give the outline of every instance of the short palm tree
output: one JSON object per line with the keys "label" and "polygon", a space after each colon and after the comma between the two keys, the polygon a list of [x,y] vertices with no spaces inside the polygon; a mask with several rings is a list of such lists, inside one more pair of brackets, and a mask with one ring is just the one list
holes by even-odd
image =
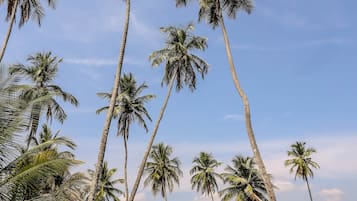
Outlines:
{"label": "short palm tree", "polygon": [[[256,162],[265,184],[271,201],[275,201],[276,199],[271,181],[266,169],[257,144],[252,126],[250,108],[248,98],[239,82],[232,55],[228,36],[224,21],[223,12],[230,18],[235,19],[238,11],[245,11],[250,14],[253,9],[253,4],[252,0],[198,0],[199,4],[199,8],[198,21],[206,20],[207,23],[214,29],[218,26],[220,26],[223,34],[226,50],[226,52],[233,81],[236,89],[241,98],[244,107],[246,128],[248,136],[254,156]],[[176,6],[186,6],[189,0],[176,0]]]}
{"label": "short palm tree", "polygon": [[160,113],[155,124],[143,158],[139,168],[138,173],[133,187],[129,201],[134,201],[135,196],[142,176],[144,171],[145,165],[147,160],[156,135],[163,116],[174,85],[176,86],[176,90],[179,91],[186,84],[192,92],[196,87],[196,72],[200,74],[203,79],[205,74],[207,74],[208,68],[208,64],[202,59],[191,52],[199,50],[204,51],[207,47],[207,39],[202,37],[196,36],[190,32],[195,28],[191,23],[186,28],[168,27],[160,29],[167,34],[166,46],[162,49],[153,52],[149,57],[153,66],[157,66],[164,64],[165,68],[165,72],[162,83],[168,85],[168,91],[160,111]]}
{"label": "short palm tree", "polygon": [[[129,194],[127,176],[127,167],[128,151],[127,142],[129,135],[129,129],[131,124],[136,121],[145,128],[146,132],[148,132],[148,128],[144,118],[146,118],[151,121],[151,117],[146,109],[144,104],[148,101],[155,97],[152,94],[148,95],[140,96],[144,89],[149,87],[144,83],[139,86],[138,87],[135,79],[131,73],[129,75],[125,75],[121,78],[120,83],[120,89],[121,93],[118,95],[114,110],[113,117],[114,119],[118,119],[118,131],[117,136],[122,135],[124,140],[125,155],[124,160],[124,169],[125,191],[125,197],[127,198]],[[98,96],[105,98],[110,99],[111,94],[107,93],[98,93]],[[97,113],[107,110],[110,107],[108,106],[97,109]]]}
{"label": "short palm tree", "polygon": [[191,179],[192,189],[196,189],[197,192],[202,191],[200,192],[204,195],[211,196],[212,201],[214,200],[213,195],[218,189],[217,178],[222,179],[221,175],[217,173],[216,173],[215,169],[221,164],[216,160],[213,158],[212,154],[211,154],[204,152],[200,152],[199,156],[194,158],[193,162],[194,166],[193,167],[190,171],[191,176],[192,175]]}
{"label": "short palm tree", "polygon": [[308,149],[306,146],[306,142],[297,142],[291,145],[291,149],[287,152],[289,159],[285,161],[285,166],[290,166],[290,173],[296,172],[295,173],[295,179],[298,177],[302,178],[306,183],[307,185],[310,198],[311,201],[313,200],[312,197],[310,188],[308,178],[309,177],[313,178],[314,174],[312,170],[312,168],[316,168],[315,169],[319,168],[319,167],[318,163],[314,162],[311,157],[312,153],[316,153],[316,149],[309,147]]}
{"label": "short palm tree", "polygon": [[232,161],[233,163],[233,167],[229,166],[224,170],[227,171],[221,175],[224,177],[225,184],[226,182],[229,186],[218,193],[222,196],[222,201],[228,201],[233,199],[239,201],[269,201],[266,197],[266,189],[263,181],[256,168],[254,163],[253,158],[240,156],[236,156]]}
{"label": "short palm tree", "polygon": [[[0,5],[6,1],[7,1],[7,13],[6,20],[9,21],[9,26],[3,42],[2,47],[0,51],[0,62],[2,61],[13,27],[15,21],[18,8],[20,9],[20,16],[19,27],[23,26],[31,17],[37,21],[38,25],[41,25],[41,21],[44,16],[44,10],[40,0],[31,1],[27,0],[0,0]],[[56,0],[47,0],[48,6],[52,8],[56,8],[55,7]]]}
{"label": "short palm tree", "polygon": [[150,185],[153,193],[155,195],[160,192],[165,201],[167,201],[167,191],[172,192],[174,188],[175,183],[179,186],[179,177],[182,176],[182,172],[180,168],[180,161],[177,157],[173,158],[170,158],[173,151],[171,146],[160,143],[153,146],[150,156],[151,161],[147,161],[145,171],[148,175],[144,182],[144,187]]}
{"label": "short palm tree", "polygon": [[30,132],[27,139],[27,149],[36,133],[42,113],[45,113],[47,121],[52,121],[53,117],[63,123],[67,116],[64,110],[57,101],[56,98],[61,98],[64,102],[69,102],[73,105],[78,106],[78,100],[71,94],[62,90],[58,85],[54,85],[53,83],[58,71],[58,66],[63,60],[51,55],[51,51],[46,53],[38,53],[32,56],[30,56],[26,59],[31,63],[30,67],[23,64],[18,64],[11,66],[9,72],[13,75],[18,75],[30,80],[32,83],[29,85],[24,84],[15,86],[19,91],[21,97],[25,100],[29,101],[43,97],[48,97],[39,102],[32,104],[30,111],[30,123],[29,128]]}
{"label": "short palm tree", "polygon": [[[118,64],[116,70],[114,82],[112,91],[108,110],[106,116],[100,141],[98,155],[95,172],[93,179],[90,185],[89,196],[88,201],[94,201],[95,190],[98,184],[101,171],[104,159],[106,148],[108,135],[110,127],[114,109],[118,93],[120,82],[121,74],[124,58],[126,47],[128,32],[129,28],[130,12],[130,0],[126,0],[126,14],[125,18],[123,31],[122,38],[119,55]],[[126,195],[126,201],[128,198]]]}
{"label": "short palm tree", "polygon": [[[106,160],[103,164],[103,166],[102,171],[100,175],[100,178],[94,198],[95,201],[109,201],[113,200],[116,201],[120,201],[119,197],[118,196],[122,194],[124,193],[118,188],[116,186],[124,182],[123,179],[114,179],[113,177],[117,170],[118,169],[112,168],[114,169],[108,169],[108,166]],[[88,170],[88,172],[92,180],[95,173],[93,170]]]}

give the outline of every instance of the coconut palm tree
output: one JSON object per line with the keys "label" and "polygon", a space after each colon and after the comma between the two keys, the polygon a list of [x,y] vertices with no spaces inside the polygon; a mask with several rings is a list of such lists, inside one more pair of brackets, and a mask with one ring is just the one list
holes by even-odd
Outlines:
{"label": "coconut palm tree", "polygon": [[20,97],[28,101],[45,97],[49,97],[31,105],[30,112],[30,121],[29,128],[30,132],[27,139],[27,148],[29,147],[32,140],[36,133],[40,119],[42,113],[46,113],[46,120],[52,122],[53,117],[61,123],[63,123],[67,116],[63,109],[55,99],[60,97],[63,101],[68,102],[75,106],[78,106],[78,100],[71,94],[62,90],[58,85],[54,85],[53,83],[58,71],[58,66],[63,60],[51,55],[51,51],[46,53],[38,53],[27,58],[31,65],[27,66],[23,64],[18,64],[11,66],[9,70],[10,74],[22,76],[32,82],[32,85],[28,85],[24,84],[14,87],[21,93]]}
{"label": "coconut palm tree", "polygon": [[[230,18],[235,19],[238,11],[243,10],[250,14],[253,8],[253,4],[252,0],[199,0],[199,10],[198,21],[206,20],[207,23],[214,29],[218,26],[220,26],[223,34],[225,45],[226,52],[232,77],[235,87],[237,91],[240,96],[243,103],[245,114],[245,122],[248,136],[254,156],[256,162],[261,173],[269,195],[271,201],[275,201],[276,199],[271,181],[266,169],[257,144],[252,126],[250,108],[248,98],[239,82],[232,55],[228,36],[224,21],[223,12]],[[186,6],[189,0],[176,0],[176,6]]]}
{"label": "coconut palm tree", "polygon": [[93,201],[96,187],[99,181],[99,175],[101,171],[106,149],[108,135],[110,126],[117,97],[119,87],[119,83],[121,75],[122,66],[123,64],[125,51],[128,32],[129,27],[130,11],[130,0],[126,0],[126,16],[123,31],[121,44],[118,63],[116,71],[115,78],[112,91],[108,110],[107,111],[100,142],[95,172],[92,182],[90,186],[89,201]]}
{"label": "coconut palm tree", "polygon": [[266,195],[266,190],[263,181],[256,168],[254,163],[253,158],[240,156],[236,156],[232,161],[233,163],[233,167],[229,166],[225,169],[226,172],[222,174],[224,178],[225,183],[227,183],[228,187],[220,191],[219,193],[222,198],[222,201],[228,201],[233,199],[239,201],[267,201]]}
{"label": "coconut palm tree", "polygon": [[[6,20],[9,21],[9,26],[4,39],[1,50],[0,51],[0,62],[2,61],[13,27],[16,18],[17,10],[20,9],[20,16],[19,27],[21,27],[31,18],[35,19],[40,27],[41,21],[44,16],[44,10],[42,4],[41,6],[41,1],[37,0],[36,1],[22,0],[0,0],[0,5],[6,1],[7,1],[7,13]],[[56,4],[56,0],[47,0],[48,6],[54,9]]]}
{"label": "coconut palm tree", "polygon": [[222,179],[221,175],[215,172],[215,169],[222,163],[220,163],[211,156],[213,155],[205,152],[200,152],[198,157],[195,157],[193,161],[194,166],[193,167],[190,171],[190,175],[192,175],[191,179],[192,189],[196,189],[197,192],[202,191],[200,192],[204,195],[211,196],[212,201],[214,201],[213,196],[213,195],[217,190],[218,192],[217,178]]}
{"label": "coconut palm tree", "polygon": [[[144,118],[146,118],[151,121],[151,118],[149,114],[144,105],[146,102],[154,98],[154,95],[147,95],[141,96],[142,91],[149,87],[144,83],[139,86],[138,87],[135,79],[131,73],[129,75],[125,75],[121,78],[120,83],[120,88],[121,94],[117,96],[117,101],[115,105],[113,116],[114,119],[118,119],[118,130],[117,134],[118,136],[122,135],[124,140],[125,155],[124,160],[124,169],[125,191],[125,196],[127,200],[129,193],[128,187],[127,174],[127,167],[128,151],[127,142],[129,135],[129,129],[131,124],[136,121],[145,128],[146,132],[148,132],[148,128]],[[107,93],[98,93],[97,95],[103,98],[110,99],[111,94]],[[97,110],[97,114],[108,109],[110,107],[108,106],[101,108]]]}
{"label": "coconut palm tree", "polygon": [[148,175],[144,182],[144,187],[150,185],[153,193],[155,195],[160,192],[165,201],[167,201],[167,191],[172,192],[174,188],[175,183],[179,186],[179,177],[182,176],[182,172],[180,168],[180,161],[177,157],[173,158],[170,158],[173,151],[171,146],[160,143],[153,146],[150,155],[151,160],[146,163],[145,173]]}
{"label": "coconut palm tree", "polygon": [[207,74],[208,68],[208,64],[201,58],[191,53],[192,51],[199,50],[204,51],[207,47],[207,39],[202,37],[196,36],[190,32],[195,28],[191,23],[185,28],[169,27],[161,28],[161,31],[167,34],[166,46],[162,49],[153,52],[149,57],[153,66],[158,66],[164,63],[165,67],[165,72],[162,83],[168,85],[168,91],[160,111],[160,113],[155,124],[141,163],[137,175],[133,188],[131,192],[130,201],[134,201],[135,196],[142,176],[144,171],[145,165],[147,160],[156,135],[163,116],[174,85],[176,86],[176,90],[180,91],[186,84],[192,92],[196,87],[196,71],[204,78],[204,75]]}
{"label": "coconut palm tree", "polygon": [[310,147],[306,147],[306,142],[298,142],[297,140],[297,142],[291,145],[291,149],[287,152],[289,159],[285,161],[285,166],[290,166],[290,173],[296,172],[295,173],[295,181],[297,177],[301,178],[306,182],[310,198],[311,201],[313,200],[308,179],[308,177],[313,178],[314,174],[312,170],[312,168],[316,168],[315,169],[319,168],[319,164],[312,160],[311,155],[317,151],[314,148]]}
{"label": "coconut palm tree", "polygon": [[[119,197],[118,196],[122,194],[124,193],[120,190],[120,189],[115,186],[122,183],[125,181],[122,179],[114,179],[113,177],[117,170],[118,169],[112,168],[114,169],[108,169],[108,165],[106,161],[103,164],[102,173],[101,171],[100,177],[99,184],[98,184],[94,198],[95,201],[109,201],[113,200],[116,201],[120,201]],[[92,170],[88,170],[89,176],[93,179],[95,172]]]}

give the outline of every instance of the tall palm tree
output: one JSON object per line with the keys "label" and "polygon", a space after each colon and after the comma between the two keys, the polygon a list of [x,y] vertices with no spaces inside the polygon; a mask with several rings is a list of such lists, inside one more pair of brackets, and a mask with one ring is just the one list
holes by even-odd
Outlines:
{"label": "tall palm tree", "polygon": [[[116,201],[120,201],[120,200],[118,196],[119,195],[124,193],[118,188],[116,186],[124,182],[123,179],[114,179],[113,177],[117,170],[118,169],[112,168],[114,169],[108,169],[108,165],[106,161],[103,164],[102,173],[101,171],[100,177],[99,184],[98,184],[94,198],[95,201],[109,201],[113,200]],[[88,170],[89,176],[93,179],[95,172],[92,170]]]}
{"label": "tall palm tree", "polygon": [[41,113],[46,113],[46,120],[51,122],[53,117],[61,123],[63,123],[67,116],[63,109],[55,99],[60,97],[63,101],[68,102],[75,106],[78,106],[78,100],[71,94],[62,90],[58,85],[54,85],[53,83],[58,71],[58,66],[63,60],[51,55],[53,54],[50,52],[45,53],[38,53],[27,58],[31,65],[27,66],[23,64],[17,64],[10,67],[10,74],[22,76],[31,81],[33,85],[18,85],[13,88],[17,88],[21,94],[21,97],[25,100],[32,100],[47,96],[50,98],[46,98],[42,101],[32,104],[30,114],[30,123],[29,128],[30,132],[27,139],[27,149],[36,133],[41,115]]}
{"label": "tall palm tree", "polygon": [[220,163],[211,156],[213,155],[205,152],[200,152],[198,157],[195,157],[193,161],[194,166],[193,167],[190,171],[191,176],[192,175],[191,179],[192,189],[196,189],[197,192],[202,191],[200,192],[204,195],[211,196],[212,201],[214,201],[213,196],[213,195],[217,190],[218,192],[217,178],[222,179],[221,175],[215,172],[215,169],[222,163]]}
{"label": "tall palm tree", "polygon": [[225,183],[228,183],[228,187],[220,191],[219,193],[222,197],[222,201],[228,201],[233,199],[239,201],[265,201],[269,200],[265,197],[266,191],[263,180],[258,173],[257,169],[255,168],[255,164],[253,158],[240,156],[236,156],[232,161],[233,163],[233,167],[229,166],[225,169],[226,172],[222,174],[224,178]]}
{"label": "tall palm tree", "polygon": [[[113,117],[114,119],[118,119],[118,129],[117,136],[122,135],[124,140],[125,155],[124,160],[124,169],[125,191],[125,197],[128,201],[129,192],[128,188],[127,171],[127,167],[128,151],[127,142],[129,135],[129,129],[131,124],[136,121],[145,128],[146,132],[148,132],[148,128],[145,121],[145,117],[151,121],[151,118],[149,114],[144,105],[146,102],[154,98],[154,95],[147,95],[141,96],[142,91],[149,87],[144,83],[139,86],[138,87],[135,79],[131,73],[129,75],[125,75],[121,78],[120,83],[120,90],[122,94],[118,95],[114,110]],[[107,93],[98,93],[98,97],[99,96],[110,100],[111,94]],[[97,114],[109,108],[109,106],[101,108],[97,110]]]}
{"label": "tall palm tree", "polygon": [[[253,8],[253,4],[252,0],[199,0],[199,5],[200,7],[198,21],[205,20],[214,29],[218,26],[220,26],[223,34],[225,45],[226,52],[232,77],[235,87],[237,91],[240,96],[243,103],[245,114],[245,122],[248,136],[254,156],[256,162],[262,175],[265,184],[271,201],[275,201],[276,199],[271,181],[269,176],[267,172],[262,158],[255,138],[251,120],[250,108],[248,98],[239,82],[234,63],[227,32],[224,21],[223,13],[225,12],[229,18],[235,19],[238,11],[243,10],[250,14]],[[186,6],[189,0],[176,0],[176,6]]]}
{"label": "tall palm tree", "polygon": [[101,137],[99,148],[98,155],[95,172],[92,182],[90,186],[89,201],[94,201],[94,196],[96,187],[99,181],[99,175],[101,171],[104,158],[109,130],[112,118],[118,92],[119,87],[119,83],[121,75],[122,66],[123,64],[126,45],[129,26],[130,12],[130,0],[126,0],[126,14],[123,31],[121,44],[118,63],[116,71],[115,78],[112,91],[108,110],[106,116]]}
{"label": "tall palm tree", "polygon": [[167,201],[167,191],[172,192],[174,188],[175,183],[179,186],[179,177],[182,176],[182,172],[180,168],[180,161],[177,157],[170,159],[171,155],[173,151],[171,146],[160,143],[153,146],[150,155],[150,159],[153,161],[147,161],[145,171],[148,175],[144,182],[144,186],[150,185],[153,193],[155,195],[160,192],[165,201]]}
{"label": "tall palm tree", "polygon": [[313,178],[314,174],[312,170],[312,168],[316,168],[315,169],[319,168],[319,164],[312,160],[311,155],[317,151],[314,148],[310,147],[306,148],[306,142],[298,142],[297,140],[297,142],[291,145],[291,149],[287,152],[289,159],[285,161],[285,166],[290,166],[290,173],[296,172],[295,173],[295,181],[297,177],[303,178],[302,179],[306,182],[310,198],[311,201],[313,200],[309,184],[308,177]]}
{"label": "tall palm tree", "polygon": [[131,192],[130,201],[134,201],[135,196],[143,174],[145,166],[147,160],[165,110],[173,87],[176,80],[176,90],[180,91],[183,87],[185,83],[192,92],[196,87],[196,72],[200,73],[203,79],[205,74],[207,74],[208,68],[208,64],[201,58],[191,53],[192,51],[199,50],[204,51],[207,47],[207,39],[202,37],[196,36],[190,32],[195,28],[191,23],[185,28],[169,27],[161,28],[161,31],[167,34],[167,39],[165,47],[152,53],[149,57],[153,66],[158,66],[164,63],[165,67],[165,72],[162,83],[168,85],[168,91],[160,111],[160,113],[155,124],[140,166],[137,175],[133,188]]}
{"label": "tall palm tree", "polygon": [[[40,27],[41,21],[44,16],[44,9],[39,0],[32,1],[26,0],[7,0],[7,12],[6,20],[9,21],[9,26],[4,39],[1,50],[0,51],[0,63],[2,60],[8,43],[12,30],[15,21],[18,8],[20,9],[20,16],[19,27],[21,27],[31,18],[35,19]],[[56,0],[47,0],[48,6],[54,9],[56,5]],[[6,0],[0,0],[0,5],[6,1]]]}

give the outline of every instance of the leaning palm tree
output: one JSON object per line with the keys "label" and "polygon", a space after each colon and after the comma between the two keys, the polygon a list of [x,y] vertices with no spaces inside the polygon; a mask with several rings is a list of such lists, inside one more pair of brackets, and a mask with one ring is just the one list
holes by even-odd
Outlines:
{"label": "leaning palm tree", "polygon": [[255,164],[253,158],[240,156],[236,156],[232,161],[233,163],[233,167],[229,166],[225,169],[226,172],[222,174],[224,178],[225,183],[227,183],[228,187],[220,191],[219,193],[222,198],[222,201],[228,201],[233,199],[239,201],[265,201],[269,200],[265,197],[266,191],[263,180],[258,173],[257,169],[255,168]]}
{"label": "leaning palm tree", "polygon": [[214,201],[213,196],[213,195],[218,189],[217,178],[222,179],[221,175],[215,172],[215,169],[222,163],[220,163],[211,156],[213,155],[205,152],[200,152],[199,156],[194,158],[193,162],[194,166],[193,167],[190,171],[191,176],[192,175],[191,179],[192,189],[196,189],[197,192],[202,191],[200,192],[204,195],[211,196],[212,201]]}
{"label": "leaning palm tree", "polygon": [[[100,177],[99,184],[98,184],[94,198],[95,201],[109,201],[113,200],[116,201],[120,201],[119,197],[118,196],[124,193],[118,188],[116,186],[124,182],[123,179],[114,179],[113,177],[117,170],[118,169],[112,168],[114,169],[108,169],[108,166],[106,160],[103,164],[102,173],[101,171]],[[95,172],[92,170],[88,170],[89,176],[93,179]]]}
{"label": "leaning palm tree", "polygon": [[92,182],[90,186],[89,201],[93,201],[96,187],[99,181],[99,175],[101,171],[104,158],[106,149],[108,135],[111,122],[118,92],[119,87],[119,83],[121,75],[122,66],[123,64],[126,45],[129,26],[130,12],[130,0],[126,0],[126,16],[123,31],[121,44],[118,63],[116,71],[115,78],[112,91],[108,110],[106,116],[101,137],[99,148],[98,155],[95,172]]}
{"label": "leaning palm tree", "polygon": [[26,59],[32,64],[26,67],[24,64],[17,64],[10,67],[9,72],[13,75],[18,75],[30,80],[33,84],[29,85],[24,84],[13,87],[18,90],[22,99],[29,101],[47,96],[48,97],[39,102],[32,104],[30,114],[30,123],[29,128],[30,132],[27,139],[27,148],[29,147],[33,138],[36,134],[42,112],[45,113],[47,121],[52,121],[53,117],[63,123],[67,116],[64,110],[56,100],[56,98],[61,98],[64,102],[69,102],[73,105],[78,106],[78,100],[71,94],[62,90],[58,85],[54,85],[53,83],[58,71],[58,66],[63,60],[51,55],[53,54],[50,52],[45,53],[38,53]]}
{"label": "leaning palm tree", "polygon": [[150,156],[151,161],[147,161],[145,171],[148,175],[144,183],[145,188],[149,184],[154,195],[160,192],[165,201],[167,201],[167,191],[172,192],[174,188],[175,183],[179,186],[179,177],[182,176],[182,172],[180,168],[180,161],[177,157],[173,158],[170,158],[173,151],[171,146],[160,143],[153,146]]}
{"label": "leaning palm tree", "polygon": [[[136,121],[145,128],[146,132],[148,132],[148,128],[144,118],[146,118],[151,121],[151,118],[149,114],[144,105],[148,101],[155,97],[152,94],[148,95],[141,96],[142,91],[149,87],[144,83],[139,86],[138,87],[135,79],[131,73],[129,75],[125,75],[121,78],[120,83],[120,89],[121,93],[118,95],[114,110],[113,117],[114,119],[118,119],[118,130],[117,134],[118,136],[122,135],[124,140],[125,155],[124,160],[124,169],[125,191],[125,197],[127,201],[129,194],[127,176],[127,167],[128,151],[127,142],[129,135],[129,129],[131,124]],[[107,93],[98,93],[97,95],[103,98],[111,99],[111,94]],[[108,106],[101,108],[97,110],[97,114],[108,109],[110,107]]]}
{"label": "leaning palm tree", "polygon": [[[13,27],[16,18],[17,10],[20,9],[20,16],[19,27],[21,27],[31,18],[35,19],[40,27],[41,21],[44,16],[44,9],[39,0],[32,1],[26,0],[7,0],[7,12],[6,20],[9,21],[9,26],[4,39],[0,52],[0,62],[2,61]],[[56,4],[56,0],[47,0],[48,6],[54,9]],[[6,0],[0,0],[0,5],[6,1]]]}
{"label": "leaning palm tree", "polygon": [[290,173],[296,172],[295,173],[295,181],[297,177],[303,178],[302,179],[306,182],[310,198],[311,201],[313,200],[312,197],[310,188],[308,178],[309,177],[313,178],[314,174],[311,168],[315,168],[315,169],[319,168],[319,167],[318,163],[314,162],[311,157],[312,153],[316,153],[316,149],[309,147],[308,149],[306,146],[306,142],[295,142],[297,143],[291,145],[291,149],[287,152],[289,159],[285,161],[285,166],[290,166]]}
{"label": "leaning palm tree", "polygon": [[153,66],[158,66],[164,63],[165,67],[165,72],[162,83],[168,85],[168,91],[160,111],[160,113],[155,124],[140,166],[137,175],[133,188],[131,192],[130,201],[134,201],[135,196],[140,183],[141,178],[143,174],[145,166],[147,160],[156,135],[163,116],[174,85],[176,86],[176,90],[180,91],[183,87],[185,83],[191,91],[196,90],[196,72],[200,73],[203,79],[208,70],[208,64],[201,58],[191,53],[192,51],[199,50],[205,50],[207,47],[207,39],[202,37],[196,36],[190,32],[195,28],[191,23],[185,28],[169,27],[161,28],[162,32],[166,33],[168,38],[165,47],[152,53],[149,57]]}
{"label": "leaning palm tree", "polygon": [[[223,14],[225,12],[229,18],[235,19],[238,11],[243,10],[247,12],[247,13],[251,13],[253,6],[252,0],[199,0],[199,5],[200,7],[198,21],[204,20],[205,19],[209,25],[211,25],[214,30],[218,26],[220,26],[223,34],[225,45],[226,52],[232,77],[235,87],[237,91],[240,96],[243,103],[245,114],[245,121],[247,132],[255,160],[256,161],[263,178],[265,185],[266,185],[269,196],[272,201],[275,201],[276,199],[271,181],[266,169],[257,144],[252,126],[250,110],[248,98],[239,82],[234,63],[226,28],[225,26]],[[176,6],[186,6],[189,0],[176,0]]]}

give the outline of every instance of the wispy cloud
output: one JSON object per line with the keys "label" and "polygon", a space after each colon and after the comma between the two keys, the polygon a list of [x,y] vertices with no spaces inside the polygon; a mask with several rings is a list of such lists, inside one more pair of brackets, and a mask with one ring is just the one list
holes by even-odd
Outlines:
{"label": "wispy cloud", "polygon": [[293,41],[295,42],[284,45],[267,46],[255,44],[246,44],[238,45],[232,44],[232,48],[239,50],[250,51],[285,51],[315,47],[319,47],[327,45],[338,45],[338,46],[354,44],[356,43],[356,41],[351,39],[340,37],[336,37],[334,38],[318,39],[312,40],[308,40],[299,42]]}
{"label": "wispy cloud", "polygon": [[229,120],[242,121],[244,120],[244,116],[240,114],[228,114],[224,116],[224,120]]}
{"label": "wispy cloud", "polygon": [[87,66],[111,66],[116,64],[118,62],[115,60],[109,59],[105,59],[87,58],[76,58],[74,59],[65,59],[64,62],[72,64],[75,64]]}
{"label": "wispy cloud", "polygon": [[341,190],[337,188],[332,188],[330,189],[322,189],[319,193],[322,198],[323,196],[324,201],[342,201],[343,196],[344,192]]}

